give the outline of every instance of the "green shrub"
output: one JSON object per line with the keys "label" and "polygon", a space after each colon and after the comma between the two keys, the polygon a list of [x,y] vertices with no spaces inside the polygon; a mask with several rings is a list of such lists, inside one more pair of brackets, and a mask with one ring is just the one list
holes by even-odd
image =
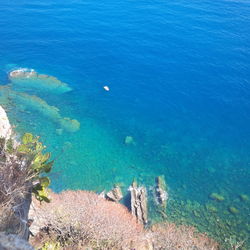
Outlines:
{"label": "green shrub", "polygon": [[49,161],[51,154],[49,153],[42,153],[46,147],[39,141],[39,137],[35,137],[29,133],[25,133],[22,139],[22,143],[17,148],[17,153],[21,155],[25,158],[31,173],[33,176],[33,182],[36,181],[36,183],[33,187],[32,191],[37,199],[40,201],[50,202],[49,201],[47,193],[47,189],[50,184],[50,180],[48,177],[42,176],[42,174],[50,172],[54,161]]}
{"label": "green shrub", "polygon": [[50,161],[50,153],[44,153],[45,147],[39,140],[39,137],[34,137],[31,133],[26,133],[22,138],[21,142],[17,142],[15,139],[11,138],[10,139],[0,138],[0,231],[5,231],[15,233],[19,233],[19,231],[26,231],[27,236],[27,219],[29,207],[31,200],[31,192],[33,192],[36,198],[40,201],[50,202],[47,196],[47,187],[49,186],[50,182],[49,178],[45,176],[51,169],[54,161]]}

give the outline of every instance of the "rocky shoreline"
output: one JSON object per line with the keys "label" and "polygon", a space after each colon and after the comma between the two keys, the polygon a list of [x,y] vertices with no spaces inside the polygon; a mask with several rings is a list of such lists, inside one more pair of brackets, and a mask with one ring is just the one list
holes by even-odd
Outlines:
{"label": "rocky shoreline", "polygon": [[[20,143],[13,136],[13,132],[6,113],[0,105],[0,138],[2,138],[4,143],[1,149],[3,161],[0,170],[0,184],[3,186],[10,185],[5,189],[12,190],[16,197],[10,197],[10,201],[7,206],[0,202],[0,231],[5,232],[0,234],[0,249],[15,249],[16,243],[20,240],[21,249],[61,249],[68,247],[72,249],[136,249],[140,250],[163,249],[219,249],[217,243],[203,234],[197,233],[194,228],[184,226],[178,227],[172,223],[164,223],[153,225],[148,225],[148,197],[146,188],[138,185],[134,180],[128,189],[130,200],[130,211],[123,205],[119,203],[123,196],[120,186],[115,184],[114,188],[106,193],[104,192],[98,195],[93,192],[83,191],[65,191],[59,194],[56,194],[48,190],[48,197],[51,199],[49,203],[41,202],[32,194],[32,190],[38,183],[31,178],[22,182],[17,193],[13,188],[16,184],[15,182],[24,171],[26,175],[31,171],[29,167],[34,165],[36,157],[27,165],[28,158],[23,161],[21,156],[16,149]],[[159,212],[164,215],[167,207],[168,194],[164,176],[158,176],[155,180],[154,196],[155,202]],[[8,162],[15,165],[15,173],[16,177],[5,183],[3,169]],[[9,152],[8,144],[9,139],[13,143]],[[30,134],[26,139],[28,142],[33,140]],[[40,177],[38,181],[45,181],[47,177]],[[5,214],[6,224],[2,223]],[[29,240],[32,246],[22,240],[28,241]],[[49,198],[44,197],[43,200],[49,201]],[[7,211],[11,216],[7,217]],[[49,186],[49,181],[45,187]]]}

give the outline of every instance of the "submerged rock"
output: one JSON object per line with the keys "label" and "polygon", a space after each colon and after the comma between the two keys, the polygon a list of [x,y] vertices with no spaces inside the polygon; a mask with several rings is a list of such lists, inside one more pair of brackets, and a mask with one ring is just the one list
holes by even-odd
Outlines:
{"label": "submerged rock", "polygon": [[126,145],[135,145],[135,142],[133,137],[131,136],[126,136],[124,142]]}
{"label": "submerged rock", "polygon": [[[62,129],[68,132],[76,132],[80,127],[80,122],[74,119],[61,115],[60,110],[56,107],[47,103],[45,100],[33,94],[34,91],[43,92],[45,89],[45,92],[49,92],[52,94],[63,93],[71,90],[66,83],[61,82],[56,78],[51,76],[39,74],[33,70],[27,69],[19,69],[10,72],[9,75],[10,80],[10,84],[4,86],[0,86],[0,104],[3,104],[9,107],[15,107],[18,111],[25,112],[32,110],[41,114],[45,117],[49,118],[52,122],[56,123],[61,127],[58,129]],[[32,91],[32,94],[28,94],[29,91]],[[60,130],[56,131],[60,134],[61,132]]]}
{"label": "submerged rock", "polygon": [[75,119],[71,119],[67,117],[63,117],[65,118],[59,119],[59,123],[63,129],[64,129],[69,132],[75,132],[80,129],[80,122]]}
{"label": "submerged rock", "polygon": [[7,99],[12,101],[14,103],[19,107],[23,107],[25,109],[29,109],[38,112],[43,115],[43,116],[48,118],[53,122],[58,124],[63,129],[68,132],[76,132],[80,127],[80,122],[75,119],[71,119],[67,117],[63,117],[60,113],[60,111],[57,107],[50,105],[44,100],[39,97],[34,95],[30,95],[25,93],[19,92],[14,91],[10,89],[4,89],[1,94],[6,96]]}
{"label": "submerged rock", "polygon": [[147,195],[146,188],[141,186],[142,187],[137,187],[137,183],[134,181],[130,187],[129,186],[129,190],[131,195],[131,211],[133,215],[137,218],[137,221],[145,225],[148,221],[147,201]]}
{"label": "submerged rock", "polygon": [[106,197],[111,200],[116,202],[120,201],[123,197],[123,195],[120,187],[116,185],[115,185],[113,189],[106,194]]}
{"label": "submerged rock", "polygon": [[224,201],[225,199],[223,196],[217,193],[211,193],[209,197],[214,200],[219,201]]}
{"label": "submerged rock", "polygon": [[228,209],[230,213],[234,214],[238,214],[239,212],[239,211],[236,207],[230,206]]}
{"label": "submerged rock", "polygon": [[214,213],[218,212],[218,209],[214,206],[211,204],[206,204],[206,209],[210,212]]}
{"label": "submerged rock", "polygon": [[63,133],[63,129],[56,129],[56,134],[58,135],[62,135]]}
{"label": "submerged rock", "polygon": [[239,196],[241,201],[245,201],[243,202],[249,201],[249,196],[245,194],[240,194]]}

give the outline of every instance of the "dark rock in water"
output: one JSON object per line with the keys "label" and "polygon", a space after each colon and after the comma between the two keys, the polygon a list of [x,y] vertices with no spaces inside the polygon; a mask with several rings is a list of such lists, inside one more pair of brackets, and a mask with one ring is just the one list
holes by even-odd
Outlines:
{"label": "dark rock in water", "polygon": [[131,209],[132,213],[137,219],[137,221],[145,225],[146,223],[147,225],[147,216],[148,218],[147,209],[147,195],[146,188],[144,187],[137,187],[137,183],[134,181],[130,187],[129,186],[129,190],[131,195]]}
{"label": "dark rock in water", "polygon": [[34,250],[34,248],[26,241],[17,236],[18,235],[10,234],[8,236],[8,234],[1,232],[0,235],[0,249],[3,250]]}
{"label": "dark rock in water", "polygon": [[168,197],[167,188],[164,176],[163,175],[161,176],[156,177],[156,184],[155,193],[157,204],[161,206],[161,207],[165,209],[167,205],[167,201]]}
{"label": "dark rock in water", "polygon": [[106,197],[111,200],[116,202],[120,201],[123,197],[123,195],[120,187],[116,185],[115,185],[113,189],[106,194]]}

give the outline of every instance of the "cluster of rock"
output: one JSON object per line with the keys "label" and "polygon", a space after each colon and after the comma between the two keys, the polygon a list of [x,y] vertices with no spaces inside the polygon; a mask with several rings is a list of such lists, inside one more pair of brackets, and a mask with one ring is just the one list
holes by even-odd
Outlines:
{"label": "cluster of rock", "polygon": [[168,197],[167,188],[165,181],[164,176],[159,176],[157,177],[156,178],[156,182],[155,195],[157,203],[164,209],[166,209]]}
{"label": "cluster of rock", "polygon": [[[146,187],[142,186],[138,186],[138,184],[134,180],[131,185],[128,189],[130,197],[130,205],[131,213],[136,217],[138,222],[144,225],[148,224],[148,202],[147,191]],[[154,192],[155,202],[158,207],[159,212],[160,211],[165,212],[167,205],[168,196],[166,183],[165,182],[164,176],[158,176],[155,180],[155,185]],[[100,196],[114,202],[118,202],[123,199],[123,196],[121,188],[117,185],[115,185],[114,188],[105,194],[105,192],[101,192]]]}

